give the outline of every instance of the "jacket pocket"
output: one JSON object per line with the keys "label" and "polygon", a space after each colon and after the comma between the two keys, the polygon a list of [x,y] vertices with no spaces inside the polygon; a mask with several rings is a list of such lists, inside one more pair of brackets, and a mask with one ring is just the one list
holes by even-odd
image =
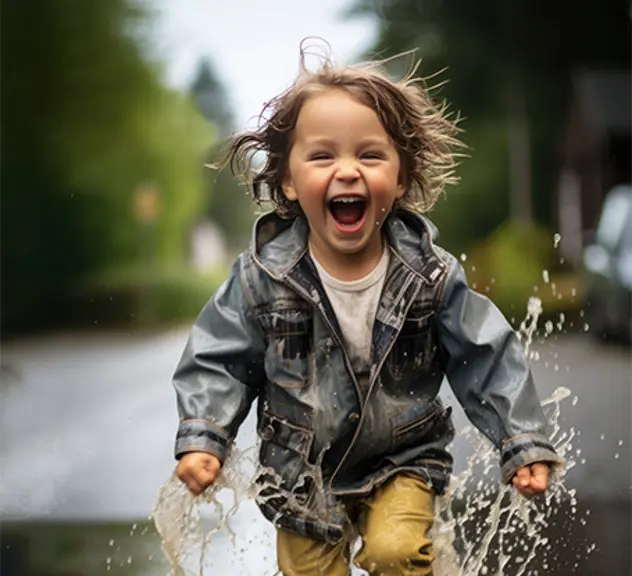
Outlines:
{"label": "jacket pocket", "polygon": [[440,402],[435,399],[428,402],[419,402],[397,414],[391,418],[392,427],[393,451],[404,449],[414,443],[421,442],[433,426],[438,415],[443,412]]}
{"label": "jacket pocket", "polygon": [[434,334],[432,328],[434,317],[433,310],[412,311],[404,322],[387,360],[386,365],[393,377],[397,379],[402,377],[406,374],[414,373],[426,369],[430,364],[434,355],[435,348],[434,343]]}
{"label": "jacket pocket", "polygon": [[268,380],[282,387],[291,388],[302,388],[308,384],[311,371],[311,365],[313,358],[313,311],[305,308],[297,307],[279,309],[264,313],[261,317],[261,321],[268,336],[268,346],[265,357],[265,369]]}
{"label": "jacket pocket", "polygon": [[314,435],[313,431],[281,419],[267,412],[263,412],[260,416],[258,426],[258,433],[262,440],[261,453],[261,465],[265,468],[272,469],[277,477],[276,483],[290,491],[305,482],[299,481],[300,477],[308,471],[308,463]]}

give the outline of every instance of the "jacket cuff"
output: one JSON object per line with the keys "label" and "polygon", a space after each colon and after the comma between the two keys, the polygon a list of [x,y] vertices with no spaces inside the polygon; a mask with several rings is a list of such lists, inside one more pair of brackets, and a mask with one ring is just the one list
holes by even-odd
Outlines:
{"label": "jacket cuff", "polygon": [[207,452],[217,457],[223,465],[230,437],[226,431],[209,421],[201,420],[185,420],[180,423],[176,437],[175,450],[175,456],[177,460],[184,454],[188,452]]}
{"label": "jacket cuff", "polygon": [[504,441],[501,453],[501,474],[503,483],[509,484],[517,472],[518,468],[539,462],[548,463],[554,478],[560,477],[563,473],[566,465],[565,460],[559,456],[546,436],[533,433],[519,435]]}

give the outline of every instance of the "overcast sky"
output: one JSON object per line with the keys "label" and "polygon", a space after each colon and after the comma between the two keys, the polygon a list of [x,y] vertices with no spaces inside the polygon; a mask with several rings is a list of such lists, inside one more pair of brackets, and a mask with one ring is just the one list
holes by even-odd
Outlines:
{"label": "overcast sky", "polygon": [[181,87],[189,85],[199,56],[210,55],[230,94],[237,121],[241,127],[260,112],[262,104],[289,84],[297,72],[299,43],[305,36],[321,36],[331,43],[334,59],[339,62],[352,61],[371,45],[376,33],[376,23],[368,19],[346,21],[341,18],[341,12],[352,2],[348,0],[154,0],[150,3],[161,12],[156,33],[158,55],[167,62],[167,79],[171,84]]}

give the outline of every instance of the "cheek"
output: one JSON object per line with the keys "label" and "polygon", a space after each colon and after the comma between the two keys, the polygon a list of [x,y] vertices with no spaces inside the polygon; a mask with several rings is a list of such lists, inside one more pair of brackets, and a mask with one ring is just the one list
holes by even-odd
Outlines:
{"label": "cheek", "polygon": [[306,169],[298,172],[295,179],[295,183],[299,191],[299,195],[315,197],[326,195],[330,179],[328,174],[324,171],[320,170]]}
{"label": "cheek", "polygon": [[389,204],[403,194],[404,188],[399,185],[400,180],[399,180],[397,171],[388,171],[390,172],[377,175],[373,180],[371,186],[374,198],[380,202],[385,204]]}

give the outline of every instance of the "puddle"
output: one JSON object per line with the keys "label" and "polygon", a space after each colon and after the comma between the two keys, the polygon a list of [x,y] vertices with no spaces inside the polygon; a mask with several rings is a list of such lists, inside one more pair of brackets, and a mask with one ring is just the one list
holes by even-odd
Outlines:
{"label": "puddle", "polygon": [[144,522],[134,523],[71,523],[49,522],[3,522],[2,527],[0,562],[2,576],[165,576],[169,571],[168,565],[161,551],[160,540],[153,523],[146,518]]}

